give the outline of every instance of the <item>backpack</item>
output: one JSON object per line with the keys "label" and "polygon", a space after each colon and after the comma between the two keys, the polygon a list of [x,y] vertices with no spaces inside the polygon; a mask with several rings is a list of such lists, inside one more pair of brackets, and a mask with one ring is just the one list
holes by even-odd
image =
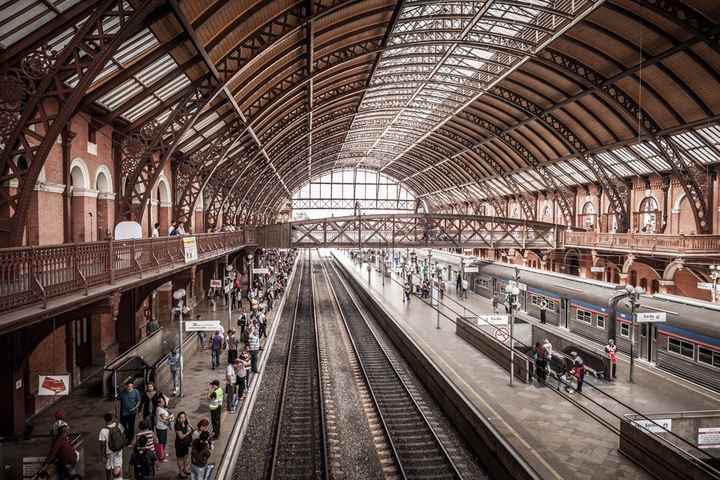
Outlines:
{"label": "backpack", "polygon": [[123,450],[127,443],[126,440],[125,435],[121,428],[117,424],[113,427],[108,427],[109,432],[108,439],[108,448],[113,452],[118,452]]}

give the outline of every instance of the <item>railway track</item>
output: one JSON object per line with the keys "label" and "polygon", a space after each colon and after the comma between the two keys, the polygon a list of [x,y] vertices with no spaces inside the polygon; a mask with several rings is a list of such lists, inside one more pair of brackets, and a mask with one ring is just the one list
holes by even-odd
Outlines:
{"label": "railway track", "polygon": [[315,479],[324,480],[328,478],[326,427],[322,387],[320,381],[320,361],[317,326],[314,315],[310,254],[307,261],[303,260],[299,294],[292,322],[289,353],[287,358],[275,433],[274,447],[269,475],[269,479]]}
{"label": "railway track", "polygon": [[457,467],[408,389],[402,377],[378,340],[350,295],[331,262],[325,261],[323,266],[346,328],[372,398],[380,417],[380,422],[388,439],[400,479],[462,479]]}

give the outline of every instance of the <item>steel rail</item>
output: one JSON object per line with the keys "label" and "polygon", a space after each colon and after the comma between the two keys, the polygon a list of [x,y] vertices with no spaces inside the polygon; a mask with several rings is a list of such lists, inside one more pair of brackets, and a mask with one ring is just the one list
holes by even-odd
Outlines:
{"label": "steel rail", "polygon": [[[341,278],[333,265],[328,269],[327,262],[323,262],[323,270],[343,321],[375,407],[397,463],[398,469],[403,479],[442,478],[463,479],[457,467],[417,402],[410,392],[408,387],[355,301],[349,293],[349,288]],[[341,301],[338,295],[340,285],[348,298]],[[348,318],[348,312],[355,312],[354,318]],[[335,281],[330,281],[330,268]]]}
{"label": "steel rail", "polygon": [[[292,324],[280,403],[278,410],[272,458],[268,478],[272,480],[288,478],[328,479],[326,431],[324,421],[324,407],[320,377],[320,368],[317,332],[312,291],[311,259],[309,254],[307,262],[303,261],[299,293]],[[307,374],[311,370],[314,376],[308,381]]]}

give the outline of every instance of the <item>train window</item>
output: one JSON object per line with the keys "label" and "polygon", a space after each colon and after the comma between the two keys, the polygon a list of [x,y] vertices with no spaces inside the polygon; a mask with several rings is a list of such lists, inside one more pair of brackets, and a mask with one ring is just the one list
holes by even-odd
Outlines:
{"label": "train window", "polygon": [[480,288],[487,289],[489,289],[490,284],[488,279],[486,278],[480,278],[476,280],[476,286]]}
{"label": "train window", "polygon": [[720,351],[715,351],[707,348],[699,347],[698,360],[699,362],[717,367],[720,367]]}
{"label": "train window", "polygon": [[605,329],[605,316],[603,315],[597,315],[596,320],[596,324],[597,328]]}
{"label": "train window", "polygon": [[589,324],[593,323],[592,322],[592,313],[587,311],[577,309],[576,314],[576,319],[581,322]]}
{"label": "train window", "polygon": [[630,325],[625,323],[620,323],[620,335],[624,337],[629,337],[630,335]]}
{"label": "train window", "polygon": [[694,345],[690,343],[674,338],[668,337],[668,350],[672,352],[689,358],[694,360]]}
{"label": "train window", "polygon": [[540,295],[532,295],[531,299],[531,303],[537,307],[541,309],[544,304],[547,311],[556,312],[556,302],[547,298],[547,297]]}

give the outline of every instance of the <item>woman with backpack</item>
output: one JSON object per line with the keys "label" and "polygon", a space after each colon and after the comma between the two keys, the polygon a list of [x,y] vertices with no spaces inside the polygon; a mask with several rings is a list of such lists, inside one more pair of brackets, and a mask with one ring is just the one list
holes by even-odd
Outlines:
{"label": "woman with backpack", "polygon": [[192,437],[193,429],[189,422],[185,412],[180,412],[177,416],[175,423],[175,431],[176,435],[175,440],[175,450],[180,479],[186,479],[190,474],[190,470],[187,459],[192,441]]}
{"label": "woman with backpack", "polygon": [[158,461],[164,462],[168,462],[165,451],[166,449],[168,431],[173,421],[173,417],[167,409],[167,401],[164,396],[160,396],[156,412],[156,430],[158,441],[156,448],[158,459]]}

